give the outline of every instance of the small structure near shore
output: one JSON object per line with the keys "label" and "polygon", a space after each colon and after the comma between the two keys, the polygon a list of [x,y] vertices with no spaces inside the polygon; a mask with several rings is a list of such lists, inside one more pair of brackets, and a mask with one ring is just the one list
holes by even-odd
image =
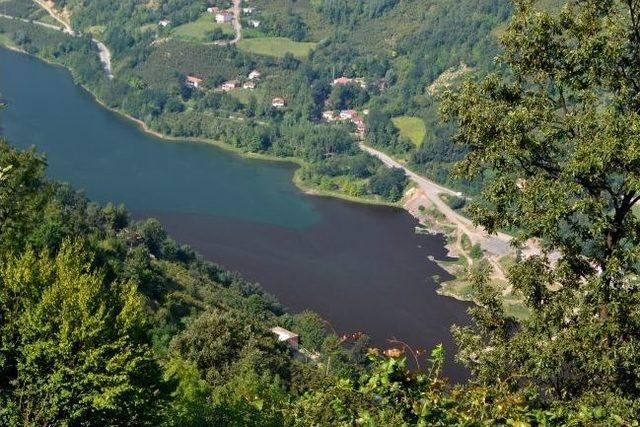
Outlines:
{"label": "small structure near shore", "polygon": [[270,329],[271,332],[278,336],[278,341],[282,342],[286,342],[293,350],[298,350],[299,346],[299,335],[295,333],[281,327],[275,327]]}

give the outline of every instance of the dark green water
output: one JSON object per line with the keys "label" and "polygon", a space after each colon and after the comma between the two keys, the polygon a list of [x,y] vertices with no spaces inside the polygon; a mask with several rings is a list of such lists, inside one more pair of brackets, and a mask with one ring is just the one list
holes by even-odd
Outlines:
{"label": "dark green water", "polygon": [[[174,238],[192,246],[208,258],[257,281],[293,310],[313,309],[328,319],[339,332],[365,331],[381,347],[392,337],[400,338],[417,347],[430,347],[441,342],[445,343],[451,356],[452,347],[449,329],[453,323],[466,323],[465,304],[436,295],[432,276],[448,277],[447,273],[426,258],[431,255],[438,259],[446,257],[443,237],[414,234],[415,219],[402,210],[349,203],[333,199],[307,196],[294,187],[291,180],[294,167],[288,164],[245,159],[210,145],[186,142],[169,142],[144,134],[132,123],[102,108],[84,91],[75,85],[67,72],[27,56],[0,48],[0,97],[8,100],[8,108],[0,114],[3,135],[19,147],[35,146],[48,155],[49,176],[70,183],[96,201],[123,203],[139,217],[152,216],[160,219]],[[449,366],[451,376],[459,376],[459,370]]]}

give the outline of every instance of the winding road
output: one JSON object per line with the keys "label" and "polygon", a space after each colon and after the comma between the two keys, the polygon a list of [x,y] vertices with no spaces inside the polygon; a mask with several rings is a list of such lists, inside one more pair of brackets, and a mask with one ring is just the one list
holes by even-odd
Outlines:
{"label": "winding road", "polygon": [[452,190],[442,186],[415,173],[386,154],[360,142],[360,148],[370,154],[376,157],[389,167],[399,168],[403,170],[407,176],[415,182],[426,196],[447,219],[468,235],[472,243],[479,243],[482,249],[494,255],[502,256],[508,253],[511,249],[510,243],[513,238],[505,233],[500,232],[494,235],[491,235],[481,228],[474,225],[471,220],[457,213],[440,198],[440,194],[459,195]]}
{"label": "winding road", "polygon": [[[114,77],[112,70],[111,59],[111,53],[105,44],[94,38],[91,39],[98,49],[100,60],[103,65],[105,73],[106,73],[109,79]],[[41,0],[32,0],[43,9],[54,19],[62,25],[62,31],[72,36],[77,36],[76,32],[74,31],[69,22],[62,17],[50,6]],[[24,19],[14,18],[29,22],[49,28],[60,30],[61,29],[53,25],[44,23],[37,21],[29,21]]]}

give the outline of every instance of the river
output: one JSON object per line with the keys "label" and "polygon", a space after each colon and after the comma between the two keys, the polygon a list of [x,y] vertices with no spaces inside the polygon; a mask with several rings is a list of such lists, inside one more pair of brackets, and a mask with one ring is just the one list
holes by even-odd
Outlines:
{"label": "river", "polygon": [[123,203],[138,217],[157,217],[176,240],[190,245],[206,257],[259,283],[292,311],[314,310],[328,320],[339,333],[362,331],[371,336],[374,344],[385,347],[387,338],[396,337],[418,348],[428,348],[444,342],[449,361],[445,372],[455,378],[464,375],[461,369],[453,365],[453,345],[449,330],[451,325],[468,322],[465,303],[436,295],[433,277],[448,278],[448,273],[426,257],[446,258],[443,236],[415,235],[416,220],[403,210],[352,203],[330,198],[309,196],[297,189],[291,180],[295,166],[285,163],[248,159],[205,143],[165,141],[141,132],[135,124],[103,108],[85,91],[75,85],[67,71],[15,52],[0,48],[0,97],[8,101],[8,108],[0,113],[1,134],[18,147],[34,146],[47,154],[49,176],[70,183],[96,201]]}

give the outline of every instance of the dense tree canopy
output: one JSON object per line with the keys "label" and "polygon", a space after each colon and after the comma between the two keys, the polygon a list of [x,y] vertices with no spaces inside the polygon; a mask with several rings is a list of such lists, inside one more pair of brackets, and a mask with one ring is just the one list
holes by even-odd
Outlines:
{"label": "dense tree canopy", "polygon": [[479,316],[479,328],[458,330],[464,348],[461,355],[482,383],[506,382],[514,387],[538,391],[543,399],[556,399],[574,404],[605,405],[608,411],[637,419],[640,409],[640,368],[638,360],[640,341],[640,294],[638,286],[640,222],[633,209],[640,198],[640,83],[639,40],[640,4],[636,1],[569,1],[557,12],[538,11],[531,1],[516,1],[517,11],[503,37],[504,53],[500,58],[509,72],[492,74],[480,83],[466,83],[458,93],[450,95],[442,110],[461,127],[456,139],[471,151],[458,169],[469,177],[490,169],[496,177],[484,188],[483,197],[472,209],[477,221],[492,231],[507,227],[517,229],[519,241],[537,237],[547,252],[527,258],[511,269],[511,282],[524,296],[532,312],[531,318],[516,327],[490,302]]}

